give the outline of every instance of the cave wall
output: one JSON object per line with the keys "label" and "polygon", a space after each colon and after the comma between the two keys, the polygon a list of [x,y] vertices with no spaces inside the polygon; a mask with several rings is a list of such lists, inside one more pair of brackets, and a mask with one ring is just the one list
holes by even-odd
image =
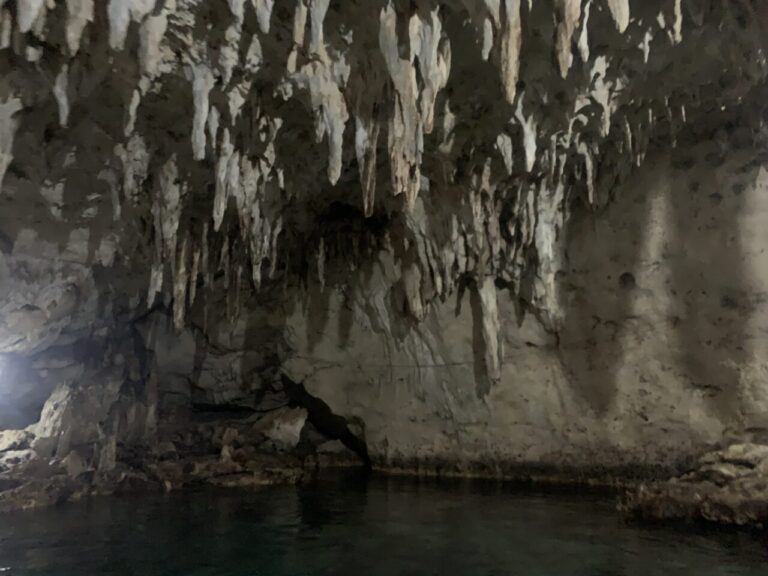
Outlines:
{"label": "cave wall", "polygon": [[497,382],[488,382],[481,297],[473,285],[430,309],[422,324],[406,326],[396,312],[402,304],[390,286],[396,265],[385,252],[359,272],[348,291],[311,289],[306,305],[286,311],[286,340],[293,353],[283,368],[342,415],[358,417],[365,423],[366,439],[373,461],[382,466],[496,473],[522,465],[593,467],[674,467],[711,445],[738,439],[758,439],[766,432],[768,354],[764,343],[768,314],[765,297],[768,280],[765,221],[768,202],[764,150],[740,139],[733,127],[650,159],[617,193],[615,202],[599,213],[577,208],[566,230],[564,267],[556,272],[558,307],[547,318],[528,312],[522,320],[510,291],[497,287],[501,376]]}
{"label": "cave wall", "polygon": [[[215,456],[231,423],[265,416],[296,402],[284,388],[283,376],[348,422],[378,466],[489,472],[518,464],[590,467],[673,465],[711,445],[762,434],[763,192],[767,9],[762,2],[584,0],[506,1],[244,2],[82,0],[78,2],[6,2],[0,13],[0,430],[29,428],[3,446],[1,460],[81,454],[87,469],[109,470],[135,450],[165,454],[168,442],[193,451],[197,442]],[[35,454],[6,455],[30,444]]]}

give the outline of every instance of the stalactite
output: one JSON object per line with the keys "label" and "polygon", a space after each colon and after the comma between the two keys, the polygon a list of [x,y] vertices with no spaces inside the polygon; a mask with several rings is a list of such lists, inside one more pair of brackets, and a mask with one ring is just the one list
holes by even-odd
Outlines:
{"label": "stalactite", "polygon": [[442,25],[438,15],[439,10],[436,8],[429,13],[428,17],[424,17],[418,12],[411,17],[409,26],[410,46],[413,56],[418,61],[421,79],[424,85],[420,95],[420,109],[424,132],[428,134],[432,132],[435,102],[438,94],[447,84],[449,75],[451,60],[450,44],[447,38],[442,33]]}
{"label": "stalactite", "polygon": [[[328,177],[331,184],[335,184],[341,175],[343,138],[345,127],[349,117],[345,99],[342,91],[346,85],[349,75],[349,65],[342,59],[334,60],[329,55],[325,45],[323,31],[323,21],[328,8],[329,0],[311,0],[310,5],[311,32],[309,49],[310,55],[314,57],[291,77],[301,89],[309,91],[311,104],[315,117],[315,137],[319,144],[327,134],[329,149]],[[294,31],[294,41],[303,40],[303,31]],[[306,19],[306,15],[298,17],[300,21]],[[300,3],[298,10],[304,9]]]}
{"label": "stalactite", "polygon": [[590,55],[589,38],[589,34],[588,29],[592,3],[593,0],[587,0],[583,7],[583,11],[580,36],[578,42],[578,48],[581,59],[583,63],[588,63]]}
{"label": "stalactite", "polygon": [[629,0],[607,0],[608,7],[618,30],[622,33],[627,29],[630,19],[630,13]]}
{"label": "stalactite", "polygon": [[2,192],[2,184],[8,167],[13,157],[13,145],[15,133],[19,122],[15,116],[22,108],[21,100],[17,97],[11,96],[0,102],[0,195]]}
{"label": "stalactite", "polygon": [[189,298],[189,305],[190,307],[195,303],[197,292],[197,282],[199,277],[200,269],[201,249],[197,246],[194,250],[192,258],[192,265],[190,275]]}
{"label": "stalactite", "polygon": [[320,287],[321,292],[325,289],[325,263],[326,253],[324,240],[321,236],[318,246],[316,261],[317,271],[317,276]]}
{"label": "stalactite", "polygon": [[405,194],[408,206],[413,207],[420,188],[421,178],[421,159],[423,148],[422,122],[417,107],[417,89],[415,72],[411,61],[400,58],[399,54],[396,24],[397,16],[390,1],[380,14],[379,45],[395,88],[394,101],[394,108],[390,116],[388,131],[388,146],[394,195]]}
{"label": "stalactite", "polygon": [[83,34],[87,25],[93,21],[94,15],[94,0],[66,0],[68,16],[67,15],[66,36],[67,45],[70,55],[75,55],[79,50]]}
{"label": "stalactite", "polygon": [[519,73],[522,42],[521,0],[504,0],[504,15],[501,33],[500,55],[502,84],[507,101],[511,104],[515,101]]}
{"label": "stalactite", "polygon": [[270,21],[274,3],[274,0],[251,0],[256,11],[258,23],[261,31],[264,34],[268,34],[270,29]]}
{"label": "stalactite", "polygon": [[30,31],[33,25],[40,15],[45,9],[45,0],[23,0],[17,3],[17,21],[20,32],[25,33]]}
{"label": "stalactite", "polygon": [[217,142],[220,120],[220,114],[216,106],[211,105],[209,109],[206,127],[208,133],[208,137],[213,152],[215,155],[218,149]]}
{"label": "stalactite", "polygon": [[110,0],[107,9],[109,18],[110,32],[109,39],[111,47],[116,50],[122,50],[125,44],[129,25],[131,21],[139,22],[155,8],[155,0]]}
{"label": "stalactite", "polygon": [[219,50],[218,69],[221,75],[223,85],[228,85],[231,81],[233,72],[235,68],[239,63],[239,46],[242,33],[243,20],[237,20],[228,26],[225,33],[224,42]]}
{"label": "stalactite", "polygon": [[513,156],[513,146],[511,137],[502,131],[497,137],[495,145],[501,156],[508,175],[512,175],[514,167]]}
{"label": "stalactite", "polygon": [[156,212],[160,216],[161,242],[163,249],[162,254],[164,259],[169,262],[173,261],[176,253],[177,236],[185,191],[183,184],[179,181],[179,177],[176,156],[172,155],[163,166],[159,175],[159,186],[157,208]]}
{"label": "stalactite", "polygon": [[205,158],[206,148],[206,140],[205,129],[209,112],[210,105],[209,100],[209,94],[214,84],[214,77],[208,65],[204,63],[199,63],[192,66],[193,82],[193,89],[194,113],[192,133],[191,137],[194,157],[197,161]]}
{"label": "stalactite", "polygon": [[363,208],[365,216],[371,216],[373,212],[376,186],[376,170],[377,148],[381,124],[374,114],[372,109],[364,113],[359,112],[356,116],[355,149],[359,172],[363,199]]}
{"label": "stalactite", "polygon": [[125,197],[135,205],[139,202],[140,192],[140,187],[147,177],[149,164],[149,152],[144,141],[141,136],[137,134],[133,134],[125,145],[121,144],[117,145],[115,149],[115,155],[121,160],[123,171],[123,192]]}
{"label": "stalactite", "polygon": [[230,181],[230,161],[235,153],[234,146],[230,139],[230,134],[229,129],[225,127],[223,131],[223,135],[218,158],[216,165],[216,173],[215,194],[213,212],[214,231],[218,232],[222,223],[227,204],[229,189],[228,185]]}
{"label": "stalactite", "polygon": [[201,271],[203,279],[203,284],[206,292],[210,292],[212,284],[213,272],[210,259],[211,258],[209,240],[209,226],[208,222],[204,222],[203,226],[202,239]]}
{"label": "stalactite", "polygon": [[53,92],[58,105],[59,123],[61,127],[67,127],[70,110],[70,106],[68,94],[68,74],[69,70],[68,65],[64,64],[57,75],[54,83]]}
{"label": "stalactite", "polygon": [[498,383],[501,378],[501,371],[500,324],[498,312],[497,293],[494,277],[485,275],[482,279],[478,280],[477,292],[479,297],[481,316],[482,337],[484,349],[484,359],[488,377],[491,383]]}
{"label": "stalactite", "polygon": [[536,161],[537,145],[537,125],[535,117],[532,113],[527,119],[523,112],[523,97],[521,94],[515,113],[515,118],[521,127],[523,134],[523,145],[525,153],[526,169],[529,174],[533,169]]}
{"label": "stalactite", "polygon": [[421,321],[426,317],[427,311],[422,300],[421,289],[421,283],[422,277],[420,268],[416,262],[412,262],[403,270],[402,275],[403,286],[410,313],[416,320]]}
{"label": "stalactite", "polygon": [[[536,278],[535,298],[552,299],[559,230],[567,213],[566,196],[585,190],[589,205],[599,204],[597,177],[642,161],[655,135],[653,108],[666,114],[673,136],[687,113],[664,100],[675,91],[660,45],[658,66],[649,66],[651,42],[661,27],[674,45],[683,41],[682,0],[666,0],[631,17],[629,0],[553,0],[555,33],[550,34],[553,14],[521,0],[463,0],[455,2],[395,2],[341,4],[323,0],[297,0],[274,12],[274,0],[228,0],[220,6],[193,0],[66,0],[65,22],[57,27],[55,1],[37,0],[12,4],[0,1],[0,48],[8,47],[19,66],[56,74],[41,86],[57,104],[61,126],[76,121],[69,108],[88,100],[94,86],[108,83],[123,106],[124,138],[111,146],[123,172],[121,187],[102,174],[112,191],[115,216],[142,210],[151,198],[157,246],[150,273],[149,302],[165,288],[181,308],[197,299],[197,275],[210,291],[215,265],[224,267],[228,292],[239,299],[241,277],[249,265],[254,287],[283,266],[297,234],[288,229],[286,245],[279,244],[283,227],[305,225],[327,197],[346,205],[346,194],[362,193],[362,215],[386,221],[387,234],[402,224],[409,231],[391,247],[402,266],[399,277],[411,315],[423,320],[433,300],[447,295],[468,276],[490,294],[489,279],[504,278],[517,288],[526,269]],[[153,120],[173,107],[179,86],[191,86],[193,109],[190,150],[179,151],[149,177],[152,156],[174,150],[165,137],[179,133]],[[298,105],[310,109],[316,141],[327,147],[327,178],[334,190],[295,169],[307,158],[307,172],[318,170],[312,153],[292,158],[291,140],[304,137]],[[0,178],[10,165],[20,100],[8,96],[16,77],[9,75],[0,92]],[[318,279],[322,286],[338,258],[355,271],[362,257],[357,234],[340,250],[323,239],[317,257]],[[386,198],[374,209],[378,173],[390,171],[392,193],[405,199],[404,205]],[[204,173],[212,163],[213,209],[200,240],[200,206],[210,209]],[[346,172],[352,133],[361,188],[351,193]],[[126,74],[119,82],[112,82],[112,70],[98,77],[89,67],[103,60]],[[470,87],[462,84],[493,69],[492,90]],[[109,37],[90,32],[90,23],[106,15]],[[620,34],[594,29],[605,20],[597,11],[608,12]],[[660,88],[648,102],[640,86],[658,79]],[[622,166],[602,163],[607,151],[625,154]],[[461,34],[476,34],[476,41],[458,46],[454,34],[463,27]],[[385,125],[388,167],[377,158]],[[196,187],[185,207],[185,178],[194,178]],[[492,379],[501,366],[488,357],[485,361]],[[572,70],[575,49],[584,65]],[[184,297],[179,293],[184,274],[189,276]],[[225,214],[231,199],[238,214]],[[549,62],[553,39],[556,67]],[[722,21],[716,35],[732,24]],[[346,130],[352,115],[355,129]]]}
{"label": "stalactite", "polygon": [[682,40],[682,27],[683,23],[682,4],[682,0],[674,0],[674,19],[672,29],[672,36],[674,44],[679,44]]}
{"label": "stalactite", "polygon": [[168,14],[174,11],[176,0],[166,0],[159,13],[155,14],[151,14],[144,19],[140,26],[139,35],[140,42],[139,47],[139,62],[143,73],[149,77],[153,77],[157,75],[160,61],[162,57],[160,47],[168,26]]}
{"label": "stalactite", "polygon": [[190,240],[188,234],[185,234],[182,241],[177,262],[175,268],[176,272],[173,281],[173,291],[174,301],[173,312],[174,326],[180,332],[184,327],[184,322],[187,304],[186,299],[189,281],[189,270],[188,265]]}
{"label": "stalactite", "polygon": [[0,51],[10,47],[13,28],[13,23],[10,11],[6,8],[2,8],[0,11]]}
{"label": "stalactite", "polygon": [[557,0],[556,6],[557,20],[558,19],[556,44],[557,58],[562,78],[567,77],[569,71],[573,60],[572,45],[572,38],[581,17],[581,0]]}

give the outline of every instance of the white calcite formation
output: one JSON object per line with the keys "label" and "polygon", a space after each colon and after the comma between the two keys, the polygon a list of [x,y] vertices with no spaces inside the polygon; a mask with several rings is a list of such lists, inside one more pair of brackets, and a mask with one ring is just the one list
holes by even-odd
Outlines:
{"label": "white calcite formation", "polygon": [[[607,246],[580,247],[591,217],[596,230],[622,226],[616,209],[651,211],[652,186],[632,205],[621,197],[628,184],[653,179],[645,160],[682,154],[704,141],[712,143],[710,170],[720,170],[734,143],[756,150],[763,119],[768,12],[760,2],[705,2],[701,0],[381,0],[358,2],[335,0],[107,0],[4,0],[0,11],[0,353],[35,360],[63,347],[98,340],[100,354],[131,353],[109,341],[155,314],[165,314],[191,341],[186,375],[174,368],[172,391],[133,394],[147,412],[160,411],[165,396],[214,405],[260,391],[243,359],[254,347],[270,351],[259,369],[288,374],[339,413],[362,419],[372,456],[384,467],[400,458],[465,459],[468,453],[511,461],[556,461],[559,447],[568,452],[571,464],[609,464],[598,457],[614,426],[599,419],[573,420],[581,408],[567,393],[523,391],[532,382],[590,381],[592,374],[572,368],[577,345],[618,339],[624,319],[582,313],[583,332],[573,335],[574,291],[597,290],[586,282],[596,253],[631,287],[637,266],[655,270],[649,257],[622,260]],[[681,453],[714,436],[674,417]],[[135,385],[162,382],[162,361],[147,360],[146,370],[129,375]],[[539,442],[493,450],[512,431],[539,437]],[[510,400],[510,353],[520,365],[520,396]],[[90,434],[110,462],[115,430]],[[154,359],[157,342],[137,328],[135,347]],[[387,436],[393,412],[408,414],[401,438]],[[641,245],[661,223],[623,230]],[[658,454],[640,450],[627,457],[628,463],[653,464]],[[154,434],[156,414],[142,413],[141,435]],[[623,440],[629,454],[643,439],[634,427]],[[222,361],[210,367],[198,348],[204,344]],[[110,391],[108,402],[130,404],[126,390]],[[470,373],[435,374],[447,366],[471,366]],[[725,181],[741,168],[729,165],[715,177]],[[681,311],[662,313],[659,303],[651,317],[685,317]],[[346,390],[350,373],[363,382],[357,392]],[[533,329],[526,355],[514,350]],[[451,446],[465,431],[472,439],[465,447]],[[339,338],[328,344],[328,323],[336,325]],[[563,441],[565,421],[579,441]],[[659,393],[654,384],[641,383],[648,396]],[[613,423],[634,419],[618,409]],[[423,397],[440,407],[413,407]],[[500,407],[493,405],[495,394],[507,394]],[[657,382],[661,370],[642,377]]]}

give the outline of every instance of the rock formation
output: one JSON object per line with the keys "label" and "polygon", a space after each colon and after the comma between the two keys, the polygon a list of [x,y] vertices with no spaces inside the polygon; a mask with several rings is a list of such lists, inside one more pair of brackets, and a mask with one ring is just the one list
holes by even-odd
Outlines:
{"label": "rock formation", "polygon": [[376,468],[448,474],[512,475],[542,469],[591,475],[676,470],[704,451],[730,441],[757,441],[766,429],[765,284],[768,266],[764,260],[765,94],[768,10],[762,0],[393,0],[353,1],[309,0],[66,0],[0,0],[0,425],[0,465],[17,502],[26,482],[61,483],[55,498],[134,481],[172,487],[200,477],[224,484],[258,483],[269,459],[286,457],[285,476],[295,479],[340,443]]}

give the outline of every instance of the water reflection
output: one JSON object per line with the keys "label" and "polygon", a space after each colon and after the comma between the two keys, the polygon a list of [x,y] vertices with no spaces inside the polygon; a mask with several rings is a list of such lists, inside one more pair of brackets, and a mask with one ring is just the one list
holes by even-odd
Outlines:
{"label": "water reflection", "polygon": [[439,485],[377,480],[369,482],[327,482],[303,488],[273,488],[255,494],[227,493],[203,493],[148,498],[106,499],[44,511],[0,516],[0,576],[79,576],[97,574],[159,576],[408,575],[468,575],[581,576],[766,575],[765,552],[757,536],[743,532],[690,529],[650,528],[627,524],[614,513],[611,500],[594,497],[538,496],[486,485]]}

